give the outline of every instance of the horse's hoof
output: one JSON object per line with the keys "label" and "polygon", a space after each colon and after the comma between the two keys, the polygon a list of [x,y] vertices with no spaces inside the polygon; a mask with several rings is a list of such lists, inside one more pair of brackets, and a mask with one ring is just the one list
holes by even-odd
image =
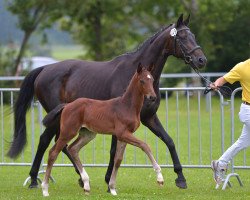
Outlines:
{"label": "horse's hoof", "polygon": [[178,179],[178,177],[175,181],[177,187],[179,187],[181,189],[186,189],[187,187],[186,180],[184,179],[185,180],[182,179]]}
{"label": "horse's hoof", "polygon": [[31,184],[29,185],[29,189],[35,189],[39,188],[38,182],[35,180],[36,181],[31,181]]}
{"label": "horse's hoof", "polygon": [[107,192],[110,193],[110,189],[109,186]]}
{"label": "horse's hoof", "polygon": [[84,184],[81,178],[79,178],[78,183],[81,188],[84,188]]}
{"label": "horse's hoof", "polygon": [[163,187],[164,182],[162,181],[157,181],[157,182],[159,186]]}

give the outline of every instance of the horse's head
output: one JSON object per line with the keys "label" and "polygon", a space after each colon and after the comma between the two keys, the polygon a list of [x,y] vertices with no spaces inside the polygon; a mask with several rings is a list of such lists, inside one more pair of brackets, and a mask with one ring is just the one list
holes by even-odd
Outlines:
{"label": "horse's head", "polygon": [[137,69],[138,80],[139,88],[143,94],[144,94],[146,98],[152,101],[155,101],[156,99],[156,95],[153,86],[154,79],[150,72],[151,72],[152,68],[153,68],[153,64],[150,65],[148,69],[148,71],[145,67],[144,68],[140,62]]}
{"label": "horse's head", "polygon": [[188,27],[188,26],[190,15],[186,18],[188,19],[183,20],[183,14],[182,14],[174,25],[170,28],[170,33],[169,31],[170,36],[172,39],[171,45],[173,45],[173,50],[172,54],[179,58],[181,58],[186,62],[184,63],[190,64],[192,68],[196,70],[200,68],[203,68],[206,64],[207,60],[204,54],[199,45],[197,45],[194,34],[192,33]]}

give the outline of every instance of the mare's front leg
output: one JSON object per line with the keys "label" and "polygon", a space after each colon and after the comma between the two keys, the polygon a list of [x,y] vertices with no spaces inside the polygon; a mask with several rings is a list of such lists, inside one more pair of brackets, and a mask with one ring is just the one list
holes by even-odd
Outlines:
{"label": "mare's front leg", "polygon": [[114,164],[114,165],[111,176],[109,183],[110,194],[111,193],[113,195],[117,195],[116,188],[116,178],[118,170],[123,159],[123,156],[126,146],[127,143],[117,140],[117,146],[115,155]]}
{"label": "mare's front leg", "polygon": [[157,116],[158,115],[155,115],[150,118],[146,119],[141,119],[142,123],[146,126],[157,136],[166,144],[170,152],[171,157],[173,162],[175,174],[176,172],[178,176],[175,181],[176,182],[176,186],[180,188],[185,189],[187,188],[186,180],[182,172],[182,167],[177,154],[176,150],[175,145],[172,139],[164,129],[162,125]]}
{"label": "mare's front leg", "polygon": [[127,132],[127,133],[122,135],[121,139],[126,142],[132,145],[140,148],[146,153],[152,164],[153,168],[156,173],[157,177],[157,183],[161,186],[163,185],[164,181],[161,171],[161,169],[160,167],[154,158],[154,157],[150,148],[146,143],[138,139],[131,133]]}

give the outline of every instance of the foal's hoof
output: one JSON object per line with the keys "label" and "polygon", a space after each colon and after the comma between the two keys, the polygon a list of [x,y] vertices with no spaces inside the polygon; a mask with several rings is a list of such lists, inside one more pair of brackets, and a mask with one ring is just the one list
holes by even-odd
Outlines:
{"label": "foal's hoof", "polygon": [[90,190],[85,190],[84,188],[84,191],[85,195],[89,195],[90,194]]}
{"label": "foal's hoof", "polygon": [[116,196],[117,194],[116,189],[110,189],[110,191],[111,195]]}
{"label": "foal's hoof", "polygon": [[164,182],[162,181],[157,181],[157,182],[159,186],[163,187]]}
{"label": "foal's hoof", "polygon": [[182,179],[178,179],[178,177],[175,181],[177,187],[179,187],[181,189],[186,189],[187,187],[186,180],[184,179],[185,180]]}
{"label": "foal's hoof", "polygon": [[81,178],[79,178],[78,183],[81,188],[84,188],[84,184]]}
{"label": "foal's hoof", "polygon": [[109,186],[107,192],[110,193],[110,189]]}
{"label": "foal's hoof", "polygon": [[37,180],[33,180],[33,182],[32,180],[29,186],[29,189],[35,189],[39,188],[39,186]]}

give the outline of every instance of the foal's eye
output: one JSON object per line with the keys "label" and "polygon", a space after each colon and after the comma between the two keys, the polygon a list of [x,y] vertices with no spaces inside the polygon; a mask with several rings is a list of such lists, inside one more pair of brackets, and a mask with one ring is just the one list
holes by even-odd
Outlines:
{"label": "foal's eye", "polygon": [[144,80],[140,80],[141,85],[142,84],[145,84],[145,81]]}

